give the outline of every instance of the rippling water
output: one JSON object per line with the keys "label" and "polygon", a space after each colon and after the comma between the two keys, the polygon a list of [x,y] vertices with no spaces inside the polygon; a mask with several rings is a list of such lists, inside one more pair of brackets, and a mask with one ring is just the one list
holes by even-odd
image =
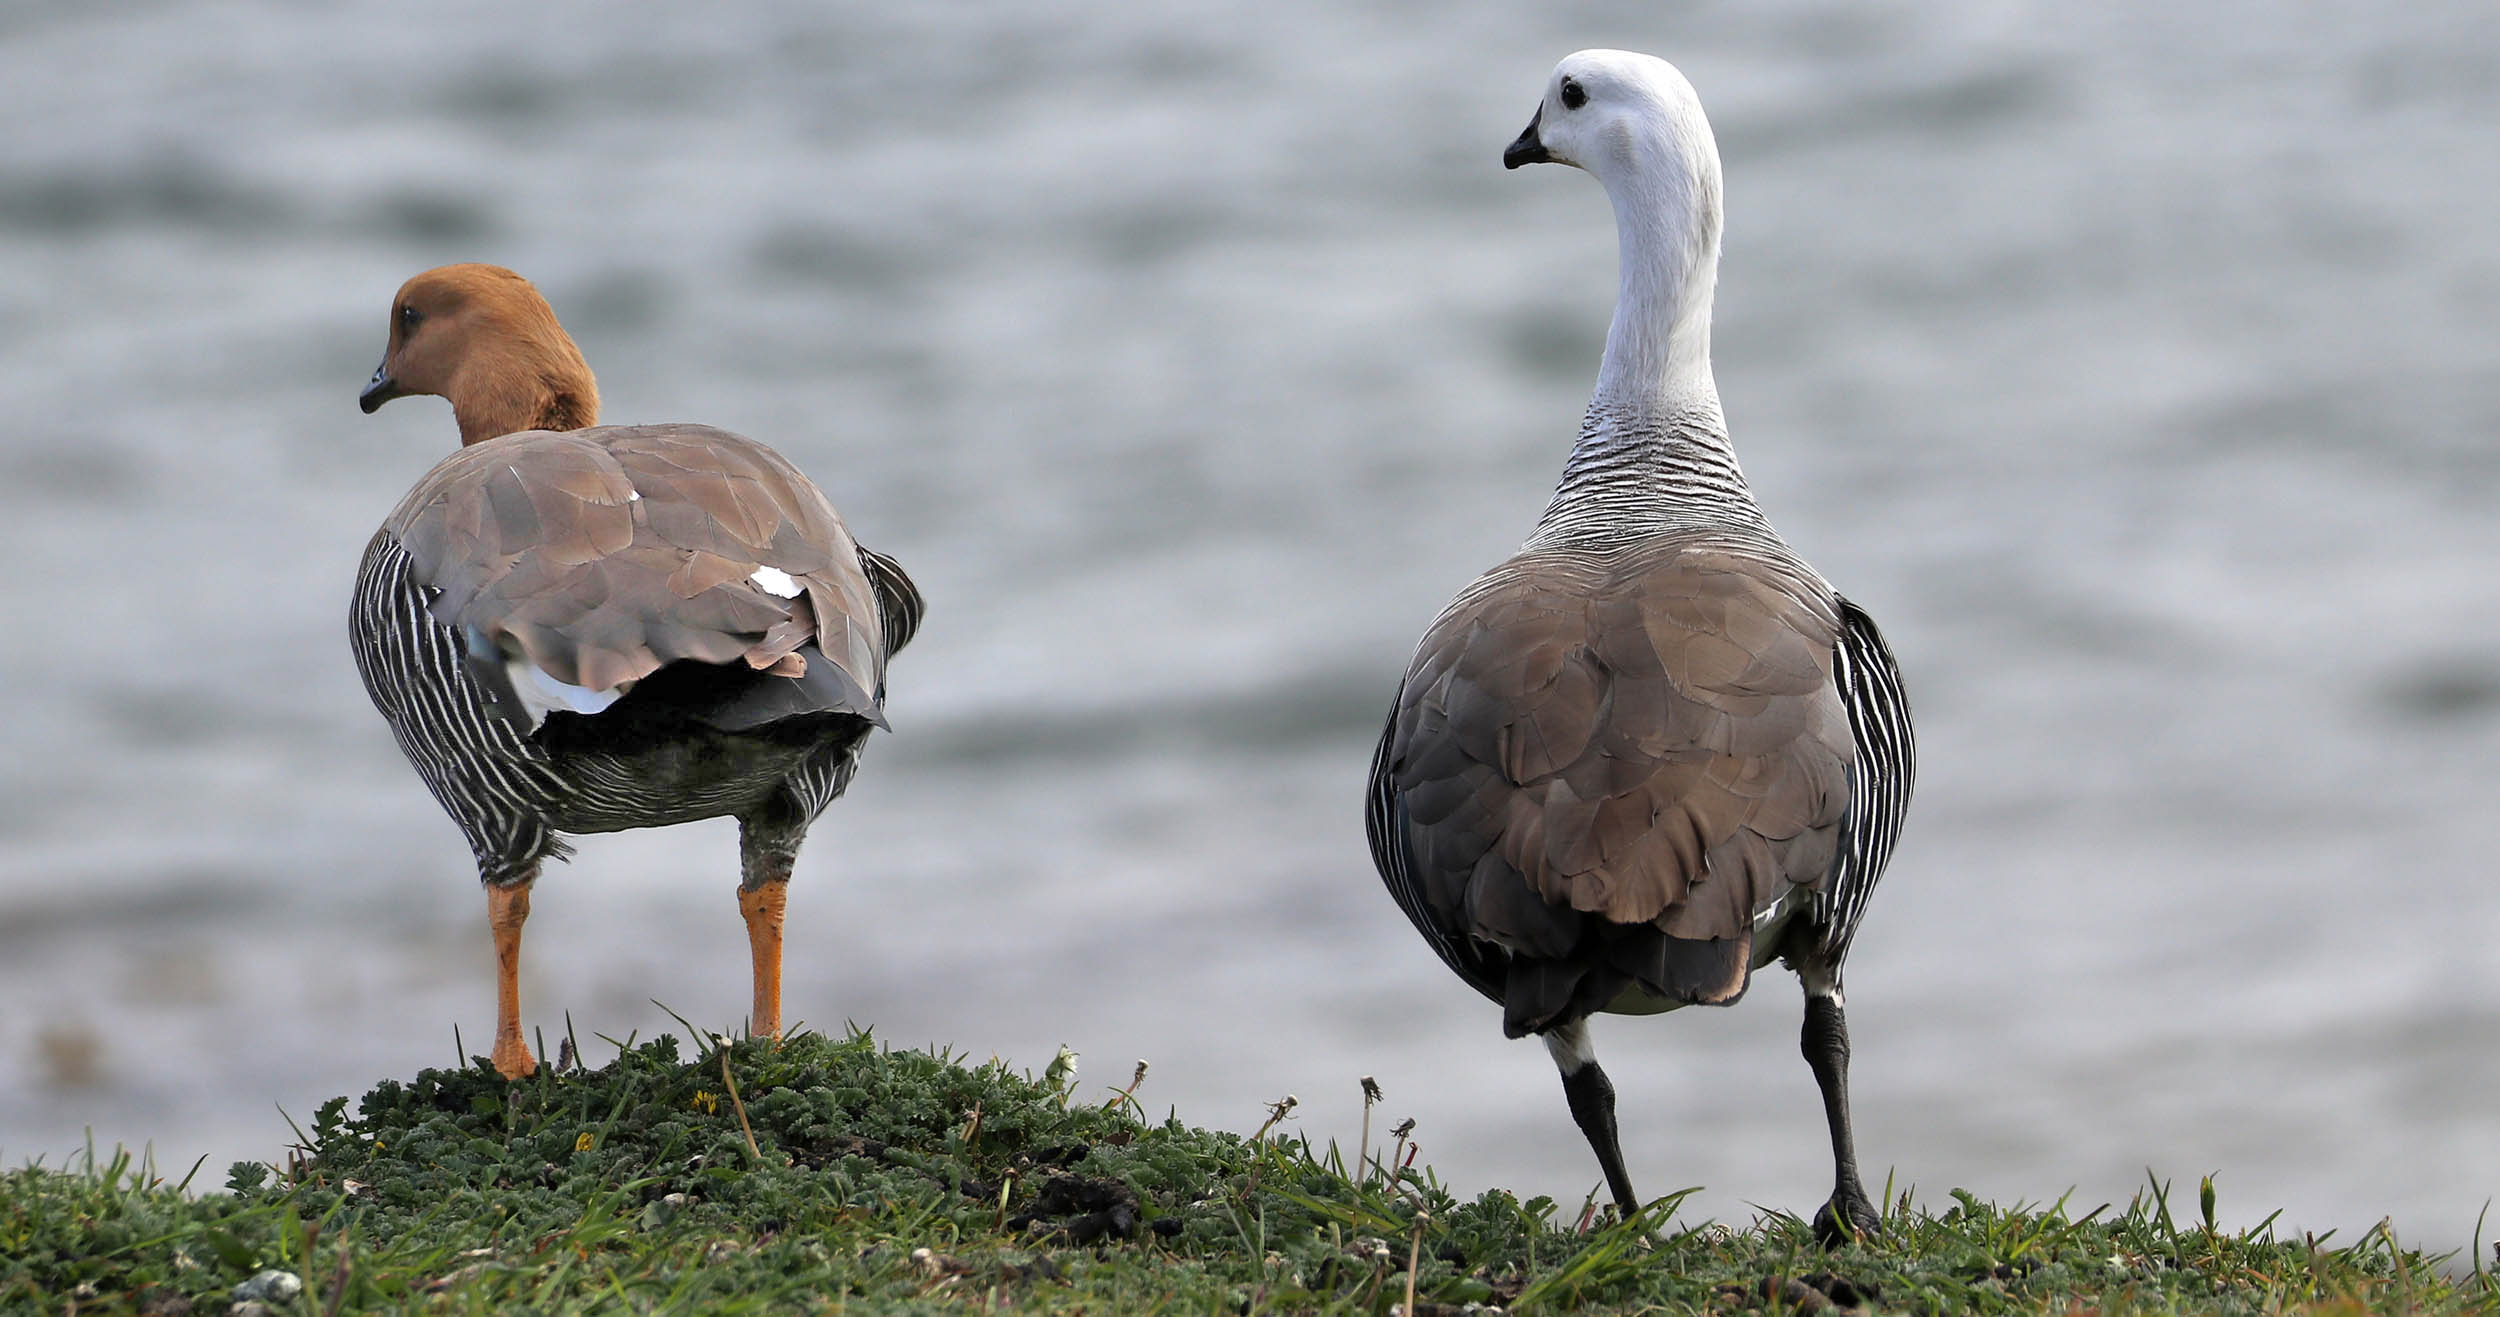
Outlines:
{"label": "rippling water", "polygon": [[[1598,1179],[1545,1060],[1433,961],[1370,875],[1357,808],[1370,742],[1412,641],[1450,593],[1526,533],[1571,438],[1610,307],[1615,240],[1601,191],[1569,170],[1498,168],[1555,57],[1595,43],[1676,59],[1712,108],[1729,177],[1717,373],[1748,473],[1788,537],[1885,623],[1914,687],[1925,758],[1909,834],[1852,962],[1861,1148],[1875,1178],[2081,1206],[2218,1169],[2225,1216],[2463,1243],[2500,1173],[2500,895],[2488,836],[2500,766],[2499,28],[2479,2],[2260,10],[2127,3],[2050,16],[1976,0],[1887,16],[1836,3],[1451,13],[1438,6],[829,7],[791,2],[730,11],[172,4],[0,9],[0,728],[0,1157],[58,1157],[81,1140],[152,1142],[162,1163],[275,1156],[290,1112],[482,1046],[491,1029],[490,954],[467,854],[366,706],[342,640],[348,578],[370,528],[455,436],[439,402],[355,413],[398,281],[445,260],[497,260],[539,281],[599,369],[610,420],[704,419],[768,439],[820,478],[862,539],[907,563],[933,611],[893,674],[895,726],[800,863],[787,993],[793,1015],[1040,1066],[1064,1042],[1106,1083],[1153,1059],[1145,1098],[1238,1130],[1291,1091],[1313,1136],[1351,1139],[1366,1073],[1462,1193],[1499,1183],[1578,1200]],[[723,823],[594,839],[539,887],[524,988],[533,1024],[614,1035],[737,1020],[746,1001],[732,828]],[[1829,1166],[1787,976],[1771,973],[1739,1009],[1600,1023],[1636,1183],[1726,1218],[1820,1202]]]}

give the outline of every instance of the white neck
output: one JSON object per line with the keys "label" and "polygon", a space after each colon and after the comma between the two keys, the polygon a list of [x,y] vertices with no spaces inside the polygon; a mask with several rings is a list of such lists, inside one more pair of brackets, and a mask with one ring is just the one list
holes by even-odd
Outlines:
{"label": "white neck", "polygon": [[1598,379],[1577,443],[1531,544],[1623,539],[1694,525],[1765,525],[1730,447],[1710,364],[1710,327],[1719,243],[1719,205],[1715,174],[1672,157],[1672,148],[1653,140],[1634,147],[1640,155],[1602,173],[1615,210],[1619,232],[1620,290]]}
{"label": "white neck", "polygon": [[1719,248],[1718,200],[1715,179],[1704,181],[1659,142],[1642,143],[1637,162],[1623,161],[1603,177],[1618,221],[1620,291],[1592,404],[1604,410],[1662,421],[1704,422],[1716,429],[1719,409],[1710,363],[1711,310]]}

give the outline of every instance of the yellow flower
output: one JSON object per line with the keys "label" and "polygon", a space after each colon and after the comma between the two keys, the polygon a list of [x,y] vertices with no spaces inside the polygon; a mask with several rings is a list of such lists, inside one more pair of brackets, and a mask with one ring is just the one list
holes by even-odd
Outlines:
{"label": "yellow flower", "polygon": [[575,1152],[586,1152],[592,1150],[595,1145],[595,1135],[587,1130],[577,1136],[575,1147]]}
{"label": "yellow flower", "polygon": [[716,1113],[718,1102],[718,1095],[699,1089],[690,1103],[691,1108],[709,1114]]}

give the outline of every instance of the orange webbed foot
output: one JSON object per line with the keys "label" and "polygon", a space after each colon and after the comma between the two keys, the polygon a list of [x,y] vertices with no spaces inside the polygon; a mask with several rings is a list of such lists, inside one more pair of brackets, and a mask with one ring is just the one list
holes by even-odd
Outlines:
{"label": "orange webbed foot", "polygon": [[491,1059],[498,1073],[508,1081],[517,1081],[530,1077],[537,1070],[537,1063],[528,1046],[516,1038],[499,1041],[493,1050]]}

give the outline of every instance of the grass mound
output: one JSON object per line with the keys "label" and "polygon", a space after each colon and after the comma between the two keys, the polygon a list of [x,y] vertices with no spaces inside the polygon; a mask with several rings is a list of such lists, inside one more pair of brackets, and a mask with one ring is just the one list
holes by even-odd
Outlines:
{"label": "grass mound", "polygon": [[883,1046],[864,1036],[701,1042],[690,1058],[671,1037],[629,1047],[600,1070],[551,1066],[512,1086],[483,1064],[380,1083],[349,1112],[346,1098],[324,1104],[285,1167],[238,1163],[223,1194],[186,1195],[117,1155],[65,1171],[29,1167],[0,1176],[0,1309],[63,1312],[761,1312],[973,1306],[1110,1313],[1304,1311],[1385,1314],[1414,1292],[1418,1313],[1540,1310],[2065,1312],[2075,1307],[2258,1313],[2312,1307],[2419,1312],[2500,1311],[2500,1285],[2479,1267],[2463,1277],[2375,1232],[2347,1246],[2212,1229],[2209,1194],[2200,1222],[2178,1224],[2159,1186],[2117,1212],[1990,1206],[1960,1194],[1940,1213],[1893,1202],[1880,1241],[1825,1254],[1797,1218],[1774,1215],[1745,1230],[1666,1227],[1673,1199],[1626,1223],[1579,1231],[1579,1212],[1497,1191],[1457,1203],[1394,1135],[1358,1166],[1299,1137],[1240,1136],[1145,1118],[1135,1087],[1080,1101],[1056,1066],[1041,1077]]}

